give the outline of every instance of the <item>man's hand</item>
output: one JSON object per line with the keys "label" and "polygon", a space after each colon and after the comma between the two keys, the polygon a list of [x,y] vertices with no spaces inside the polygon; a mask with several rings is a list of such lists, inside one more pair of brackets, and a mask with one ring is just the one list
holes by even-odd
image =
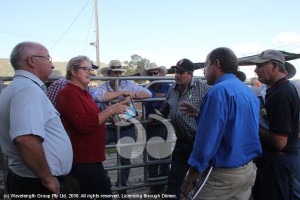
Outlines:
{"label": "man's hand", "polygon": [[42,185],[45,187],[54,194],[56,194],[58,197],[60,193],[60,184],[56,177],[52,176],[52,177],[46,180],[42,180]]}
{"label": "man's hand", "polygon": [[125,98],[128,97],[132,98],[136,98],[137,96],[136,92],[128,91],[123,91],[122,94]]}
{"label": "man's hand", "polygon": [[179,106],[180,106],[179,111],[180,111],[184,114],[188,116],[195,117],[199,116],[198,115],[198,111],[197,108],[190,104],[186,102],[181,102]]}
{"label": "man's hand", "polygon": [[184,181],[181,187],[181,190],[184,197],[187,198],[189,197],[189,193],[193,187],[193,184],[189,182],[185,181]]}

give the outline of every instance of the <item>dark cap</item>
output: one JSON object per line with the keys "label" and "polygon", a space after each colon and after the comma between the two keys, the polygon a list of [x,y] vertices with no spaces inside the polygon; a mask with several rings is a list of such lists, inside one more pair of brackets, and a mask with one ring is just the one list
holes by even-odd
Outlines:
{"label": "dark cap", "polygon": [[182,59],[178,61],[176,65],[177,66],[173,66],[170,68],[177,69],[178,69],[184,72],[193,72],[194,70],[194,63],[188,59]]}
{"label": "dark cap", "polygon": [[93,64],[93,61],[92,63],[92,68],[94,69],[98,69],[100,67],[98,66]]}

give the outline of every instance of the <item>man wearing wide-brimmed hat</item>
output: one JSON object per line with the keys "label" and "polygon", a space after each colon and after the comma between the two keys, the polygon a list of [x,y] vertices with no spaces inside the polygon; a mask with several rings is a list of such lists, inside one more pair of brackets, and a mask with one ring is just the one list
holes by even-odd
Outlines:
{"label": "man wearing wide-brimmed hat", "polygon": [[[155,109],[159,110],[163,102],[154,101],[154,102],[145,102],[146,113],[144,114],[148,119],[148,123],[146,127],[146,131],[147,141],[150,141],[152,138],[157,137],[161,138],[165,140],[167,139],[168,135],[167,129],[165,125],[154,120],[154,119],[147,117],[151,114],[156,114]],[[163,66],[158,66],[155,62],[150,62],[145,69],[142,69],[140,73],[141,76],[147,76],[156,77],[158,78],[167,75],[167,68]],[[151,161],[169,159],[170,156],[165,157],[161,155],[165,155],[165,152],[169,150],[171,151],[171,145],[168,149],[168,144],[163,145],[155,143],[148,143],[147,149],[149,147],[155,151],[155,155],[159,155],[160,156],[154,157],[156,156],[151,156],[149,152],[148,156],[148,160]],[[161,165],[152,165],[148,166],[148,177],[151,182],[151,178],[164,177],[168,176],[169,170],[169,164],[163,164]],[[170,88],[170,84],[166,83],[157,83],[153,84],[148,88],[152,94],[152,98],[162,98],[167,97],[169,88]],[[154,185],[150,187],[149,194],[160,194],[165,191],[165,187],[162,185]]]}
{"label": "man wearing wide-brimmed hat", "polygon": [[[109,80],[99,86],[95,90],[92,94],[95,101],[103,104],[101,105],[106,106],[110,101],[116,99],[122,100],[129,95],[131,98],[138,99],[151,98],[151,92],[147,89],[143,87],[138,85],[130,80],[118,80],[118,77],[122,76],[126,69],[124,68],[119,60],[112,60],[107,67],[101,68],[100,73],[104,76],[115,78],[116,79]],[[106,144],[109,144],[113,142],[117,144],[118,140],[116,132],[116,126],[112,125],[108,125],[106,128]],[[135,133],[135,128],[133,124],[128,125],[130,126],[120,127],[120,138],[126,137],[126,136],[130,137],[134,139],[136,134]],[[129,176],[130,168],[121,169],[121,180],[116,181],[122,186],[126,186]],[[131,165],[130,159],[121,157],[121,165]],[[124,191],[119,191],[119,194],[126,194],[126,190],[122,190]],[[117,89],[117,80],[119,86]],[[123,197],[122,195],[119,197]]]}
{"label": "man wearing wide-brimmed hat", "polygon": [[268,128],[260,127],[259,132],[261,144],[263,150],[263,154],[257,161],[257,176],[255,184],[252,191],[253,198],[256,200],[265,199],[281,200],[286,199],[295,199],[290,192],[289,183],[296,168],[296,161],[295,148],[298,135],[299,123],[299,97],[295,89],[286,77],[285,70],[285,60],[284,56],[280,51],[272,50],[265,50],[252,61],[257,64],[255,70],[260,81],[268,86],[266,93],[265,103],[266,113],[266,120],[268,123]]}

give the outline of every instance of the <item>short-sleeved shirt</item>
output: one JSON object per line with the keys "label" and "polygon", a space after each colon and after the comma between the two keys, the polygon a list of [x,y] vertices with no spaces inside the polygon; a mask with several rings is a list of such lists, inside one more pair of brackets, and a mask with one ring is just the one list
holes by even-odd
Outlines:
{"label": "short-sleeved shirt", "polygon": [[189,103],[195,107],[199,109],[203,99],[210,87],[206,82],[200,79],[192,79],[192,80],[183,93],[180,96],[180,92],[178,89],[178,85],[175,83],[173,83],[168,93],[168,97],[166,101],[169,103],[170,107],[170,113],[169,113],[172,125],[173,125],[176,132],[176,136],[180,139],[188,137],[190,138],[194,138],[196,133],[196,121],[194,117],[188,116],[179,111],[180,107],[180,103],[185,102]]}
{"label": "short-sleeved shirt", "polygon": [[[286,147],[282,151],[283,153],[290,154],[295,154],[295,146],[297,139],[298,135],[299,123],[299,99],[298,94],[296,90],[292,84],[284,77],[276,82],[272,87],[267,90],[266,99],[266,105],[265,105],[267,113],[267,117],[269,122],[270,133],[285,137],[287,138],[287,143]],[[264,143],[262,143],[262,146],[265,151],[272,153],[278,151]]]}
{"label": "short-sleeved shirt", "polygon": [[37,177],[23,162],[13,142],[18,136],[33,134],[39,136],[42,140],[42,144],[47,162],[52,174],[56,176],[68,174],[71,168],[73,158],[71,142],[62,124],[58,113],[44,92],[41,88],[44,83],[34,75],[24,70],[16,70],[13,82],[3,90],[0,96],[0,140],[2,151],[8,158],[8,164],[10,169],[15,173],[23,177]]}
{"label": "short-sleeved shirt", "polygon": [[[145,92],[149,93],[150,96],[151,94],[151,93],[148,89],[138,85],[135,83],[129,80],[121,80],[118,90],[118,91],[122,91],[141,92]],[[93,98],[96,102],[105,102],[104,99],[104,94],[107,92],[114,92],[114,91],[110,85],[110,83],[109,85],[110,79],[95,89],[92,94]],[[120,100],[125,97],[121,96],[119,98]]]}

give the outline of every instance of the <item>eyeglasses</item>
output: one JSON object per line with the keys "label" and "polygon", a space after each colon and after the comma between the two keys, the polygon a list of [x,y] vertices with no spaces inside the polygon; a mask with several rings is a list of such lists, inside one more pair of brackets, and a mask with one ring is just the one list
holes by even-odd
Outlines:
{"label": "eyeglasses", "polygon": [[93,72],[95,70],[93,68],[87,67],[76,67],[77,69],[81,69],[85,71],[89,71]]}
{"label": "eyeglasses", "polygon": [[48,56],[34,55],[30,56],[33,57],[37,57],[44,58],[50,62],[51,64],[52,62],[52,57]]}
{"label": "eyeglasses", "polygon": [[203,71],[204,71],[211,65],[203,64],[203,68],[200,69]]}
{"label": "eyeglasses", "polygon": [[148,75],[150,76],[154,75],[158,75],[160,73],[158,72],[149,72]]}

